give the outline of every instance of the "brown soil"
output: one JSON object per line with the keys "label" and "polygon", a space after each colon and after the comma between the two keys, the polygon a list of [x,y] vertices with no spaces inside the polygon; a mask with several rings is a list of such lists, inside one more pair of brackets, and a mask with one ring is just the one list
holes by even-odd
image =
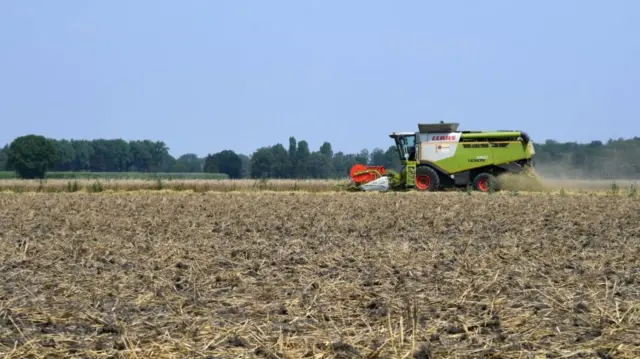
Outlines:
{"label": "brown soil", "polygon": [[640,202],[635,198],[606,196],[518,196],[453,193],[420,194],[304,193],[156,193],[100,194],[0,194],[0,355],[9,358],[39,357],[240,358],[403,358],[484,357],[523,358],[628,358],[640,356],[640,225],[637,220]]}

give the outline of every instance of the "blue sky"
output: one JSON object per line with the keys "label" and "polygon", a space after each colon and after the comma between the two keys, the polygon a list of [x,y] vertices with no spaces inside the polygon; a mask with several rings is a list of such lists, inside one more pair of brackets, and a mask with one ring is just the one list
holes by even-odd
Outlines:
{"label": "blue sky", "polygon": [[228,0],[45,1],[3,0],[0,4],[0,146],[24,134],[35,133],[56,138],[111,138],[164,140],[174,156],[189,152],[204,155],[227,148],[248,154],[260,147],[280,142],[287,146],[290,135],[307,140],[314,150],[324,141],[330,141],[335,151],[353,152],[392,145],[387,133],[417,129],[417,122],[460,122],[465,129],[520,129],[528,131],[534,140],[587,141],[640,135],[640,80],[639,1],[564,0],[560,1],[254,1]]}

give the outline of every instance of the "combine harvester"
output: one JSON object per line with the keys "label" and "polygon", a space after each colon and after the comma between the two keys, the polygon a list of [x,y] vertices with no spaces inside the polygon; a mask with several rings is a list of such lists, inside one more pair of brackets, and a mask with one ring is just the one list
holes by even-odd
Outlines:
{"label": "combine harvester", "polygon": [[504,174],[519,174],[528,180],[532,179],[537,186],[541,184],[533,168],[532,161],[535,151],[529,136],[522,131],[458,131],[459,123],[441,123],[439,124],[418,124],[418,132],[395,132],[389,135],[395,141],[400,158],[404,166],[400,173],[380,166],[372,166],[357,164],[352,167],[350,172],[353,188],[365,191],[407,190],[434,191],[449,188],[457,188],[471,186],[478,191],[487,192],[492,189],[499,190],[498,177]]}

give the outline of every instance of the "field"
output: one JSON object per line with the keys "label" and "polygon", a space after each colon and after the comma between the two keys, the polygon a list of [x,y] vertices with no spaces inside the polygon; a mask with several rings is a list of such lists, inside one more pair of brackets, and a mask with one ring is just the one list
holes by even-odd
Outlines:
{"label": "field", "polygon": [[639,199],[624,195],[595,195],[416,193],[201,192],[155,192],[51,193],[0,193],[0,356],[8,358],[40,357],[233,358],[628,358],[640,356],[640,251]]}
{"label": "field", "polygon": [[[84,172],[62,171],[58,172],[55,171],[46,173],[46,179],[79,179],[110,180],[118,179],[123,180],[127,179],[150,180],[155,180],[160,179],[164,180],[175,179],[198,179],[202,180],[227,179],[229,175],[218,173],[166,172],[153,172],[149,173],[143,172]],[[10,171],[0,171],[0,179],[17,179],[17,173]]]}
{"label": "field", "polygon": [[54,179],[41,181],[37,180],[0,180],[0,191],[21,192],[86,192],[160,190],[204,192],[214,191],[218,192],[239,191],[295,191],[320,192],[337,191],[345,181],[327,180],[255,180],[251,179],[231,180],[226,179],[216,180],[202,180],[182,179],[174,180],[110,179],[90,180],[86,179],[74,180],[68,180]]}
{"label": "field", "polygon": [[[277,191],[333,192],[341,190],[348,181],[344,180],[323,180],[319,179],[303,180],[288,179],[282,180],[267,180],[245,179],[236,180],[224,179],[193,179],[185,178],[167,179],[159,177],[153,180],[137,178],[126,179],[98,178],[30,180],[10,179],[0,179],[0,191],[19,192],[85,192],[159,190],[205,192],[214,191],[218,192]],[[605,192],[617,188],[616,192],[622,193],[637,192],[637,182],[629,180],[584,180],[562,179],[544,179],[545,191],[552,192],[566,191],[571,192]],[[523,187],[512,178],[508,178],[504,182],[506,190],[529,190],[527,186]]]}

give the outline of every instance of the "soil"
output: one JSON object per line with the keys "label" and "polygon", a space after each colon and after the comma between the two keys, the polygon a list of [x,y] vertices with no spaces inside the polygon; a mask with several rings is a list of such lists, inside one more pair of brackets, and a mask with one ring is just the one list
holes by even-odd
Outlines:
{"label": "soil", "polygon": [[365,194],[361,193],[130,193],[64,193],[0,194],[0,355],[7,358],[43,357],[232,358],[479,358],[628,358],[640,356],[640,222],[640,200],[610,196],[528,196],[452,193]]}

